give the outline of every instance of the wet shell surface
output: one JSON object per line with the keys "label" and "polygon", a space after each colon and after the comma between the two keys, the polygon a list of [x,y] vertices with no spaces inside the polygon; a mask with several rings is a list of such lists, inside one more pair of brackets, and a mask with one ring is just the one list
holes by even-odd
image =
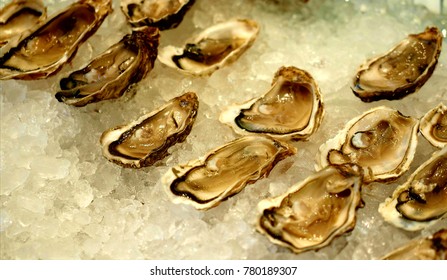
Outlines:
{"label": "wet shell surface", "polygon": [[72,73],[60,81],[60,86],[61,90],[54,96],[61,102],[75,106],[84,106],[90,103],[104,100],[117,98],[123,95],[130,85],[138,82],[146,76],[152,69],[157,56],[157,52],[159,37],[159,29],[150,27],[143,27],[138,30],[134,30],[131,35],[127,35],[119,42],[94,59],[85,67]]}
{"label": "wet shell surface", "polygon": [[428,112],[421,118],[420,125],[420,131],[423,136],[434,146],[440,148],[447,146],[447,106],[441,103],[437,106]]}
{"label": "wet shell surface", "polygon": [[196,117],[199,103],[196,94],[192,92],[188,92],[180,96],[172,99],[168,103],[157,110],[144,115],[129,124],[108,130],[103,133],[100,140],[103,154],[108,160],[125,167],[138,168],[151,165],[168,155],[168,149],[175,144],[184,141],[189,134]]}
{"label": "wet shell surface", "polygon": [[[317,249],[326,246],[336,237],[352,230],[355,226],[356,214],[356,209],[362,205],[360,192],[362,181],[360,173],[356,174],[339,170],[335,167],[329,166],[324,169],[291,187],[287,192],[278,197],[261,201],[258,206],[261,213],[257,226],[258,231],[266,235],[271,242],[289,248],[296,253]],[[349,171],[356,169],[349,167]]]}
{"label": "wet shell surface", "polygon": [[272,86],[269,91],[259,98],[250,100],[242,104],[238,104],[230,106],[221,113],[219,120],[223,123],[229,125],[237,133],[242,135],[255,134],[266,134],[273,137],[286,140],[297,140],[306,139],[317,130],[323,117],[323,103],[319,88],[312,76],[307,72],[292,66],[290,67],[281,67],[276,73],[272,82]]}
{"label": "wet shell surface", "polygon": [[191,205],[200,210],[205,210],[217,206],[224,200],[238,193],[244,189],[247,184],[254,183],[259,179],[268,175],[277,162],[295,153],[296,149],[288,144],[280,142],[268,136],[246,136],[230,142],[213,150],[203,157],[172,168],[163,176],[162,182],[169,197],[175,203],[182,203]]}
{"label": "wet shell surface", "polygon": [[364,169],[364,181],[367,183],[375,181],[380,181],[384,182],[393,180],[397,178],[407,171],[413,159],[417,145],[417,137],[419,122],[416,118],[404,116],[398,111],[387,107],[381,106],[367,111],[363,114],[353,119],[347,123],[344,129],[339,132],[336,136],[319,147],[320,154],[316,168],[320,169],[326,166],[331,165],[337,166],[348,163],[358,165]]}
{"label": "wet shell surface", "polygon": [[379,207],[379,211],[385,220],[397,227],[410,231],[420,230],[428,226],[437,222],[438,220],[447,216],[447,146],[440,151],[436,152],[432,157],[418,168],[409,178],[407,182],[397,188],[393,193],[392,197],[386,199]]}
{"label": "wet shell surface", "polygon": [[360,67],[354,79],[352,89],[355,95],[365,102],[370,102],[384,99],[393,100],[402,98],[422,87],[431,76],[436,66],[441,51],[442,41],[442,32],[436,27],[427,27],[424,32],[417,34],[411,34],[405,39],[387,53],[381,56],[368,61]]}
{"label": "wet shell surface", "polygon": [[235,19],[213,25],[196,36],[188,40],[184,47],[180,48],[172,46],[168,46],[159,50],[158,59],[164,64],[185,73],[195,75],[209,75],[218,69],[228,64],[233,62],[239,57],[252,45],[258,34],[259,30],[259,26],[255,21],[247,19]]}
{"label": "wet shell surface", "polygon": [[108,14],[112,11],[111,0],[81,0],[74,3],[67,8],[48,20],[36,30],[17,44],[17,46],[10,49],[0,57],[0,79],[33,79],[46,78],[60,70],[64,64],[68,62],[75,54],[80,44],[87,40],[90,36],[94,34]]}

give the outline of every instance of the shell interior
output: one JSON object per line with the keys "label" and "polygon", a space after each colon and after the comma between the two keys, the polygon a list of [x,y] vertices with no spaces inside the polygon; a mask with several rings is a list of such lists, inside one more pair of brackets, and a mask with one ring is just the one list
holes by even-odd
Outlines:
{"label": "shell interior", "polygon": [[421,118],[420,125],[420,131],[423,136],[434,146],[441,148],[447,146],[447,106],[441,103],[437,106],[428,112]]}

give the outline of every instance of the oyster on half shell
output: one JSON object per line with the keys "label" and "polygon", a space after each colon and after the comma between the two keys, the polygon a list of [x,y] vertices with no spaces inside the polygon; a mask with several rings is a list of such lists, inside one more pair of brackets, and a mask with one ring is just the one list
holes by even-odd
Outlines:
{"label": "oyster on half shell", "polygon": [[196,94],[192,92],[188,92],[178,97],[174,98],[160,108],[154,111],[144,115],[129,124],[110,129],[103,133],[100,140],[103,154],[108,160],[124,167],[138,168],[151,165],[157,161],[165,157],[168,153],[167,149],[175,144],[184,141],[189,134],[196,117],[199,103]]}
{"label": "oyster on half shell", "polygon": [[[304,251],[317,249],[326,246],[336,237],[354,229],[356,218],[356,209],[363,206],[360,191],[362,182],[361,169],[354,166],[348,166],[345,171],[329,166],[324,169],[291,187],[287,192],[278,197],[261,201],[258,206],[261,212],[257,227],[258,231],[266,235],[271,242],[289,248],[296,253],[300,253]],[[357,170],[359,173],[352,172]]]}
{"label": "oyster on half shell", "polygon": [[422,135],[434,146],[440,148],[447,146],[447,106],[441,103],[437,106],[428,112],[421,118],[420,123],[420,127],[419,129]]}
{"label": "oyster on half shell", "polygon": [[172,168],[163,176],[162,182],[169,197],[175,203],[183,203],[191,205],[200,210],[204,210],[217,206],[224,200],[238,193],[244,189],[246,185],[255,182],[262,177],[267,176],[276,163],[288,156],[292,155],[296,152],[295,148],[286,143],[280,142],[268,136],[246,136],[230,142],[213,150],[203,157]]}
{"label": "oyster on half shell", "polygon": [[250,100],[242,104],[232,105],[222,112],[220,116],[220,121],[230,126],[239,134],[245,135],[253,133],[257,134],[262,133],[276,138],[298,140],[307,138],[316,131],[320,124],[323,116],[323,108],[322,99],[319,88],[312,76],[307,72],[292,66],[293,67],[281,67],[276,73],[273,80],[271,89],[260,98]]}
{"label": "oyster on half shell", "polygon": [[85,67],[72,73],[67,77],[61,79],[60,84],[61,90],[55,96],[59,101],[70,105],[79,106],[84,106],[90,103],[110,99],[117,98],[123,95],[130,85],[138,82],[146,76],[152,69],[157,56],[157,52],[159,37],[159,29],[151,27],[143,27],[134,31],[112,46],[102,54],[95,58]]}
{"label": "oyster on half shell", "polygon": [[209,75],[218,69],[236,60],[245,51],[252,45],[258,34],[259,30],[259,26],[255,21],[247,19],[234,19],[214,25],[205,30],[196,36],[188,40],[183,48],[179,48],[172,46],[168,46],[159,50],[158,59],[164,64],[185,73],[196,75]]}
{"label": "oyster on half shell", "polygon": [[421,230],[431,224],[435,223],[440,219],[447,216],[447,146],[440,151],[436,152],[433,156],[416,170],[403,185],[399,186],[393,193],[392,197],[386,199],[379,207],[379,212],[386,221],[400,228],[411,231]]}
{"label": "oyster on half shell", "polygon": [[441,51],[442,39],[442,32],[436,27],[426,28],[424,32],[417,34],[411,34],[405,39],[387,53],[379,57],[370,60],[363,64],[358,71],[354,79],[352,89],[355,95],[365,102],[370,102],[384,99],[393,100],[402,98],[422,87],[431,76],[435,68]]}
{"label": "oyster on half shell", "polygon": [[368,183],[375,181],[389,181],[397,178],[407,171],[413,159],[417,144],[417,137],[419,121],[412,117],[406,117],[396,110],[382,106],[371,109],[360,116],[353,119],[346,124],[345,128],[338,133],[334,138],[328,141],[319,148],[320,154],[318,159],[317,170],[329,165],[339,166],[348,163],[355,164],[363,168],[364,176],[364,182]]}
{"label": "oyster on half shell", "polygon": [[178,26],[186,13],[196,0],[121,0],[121,9],[128,21],[133,26],[151,26],[156,27],[162,30],[174,28]]}
{"label": "oyster on half shell", "polygon": [[76,52],[79,45],[95,33],[107,15],[112,11],[111,0],[81,0],[74,3],[67,8],[48,20],[41,26],[24,39],[19,42],[17,46],[12,48],[0,56],[0,79],[33,79],[46,78],[51,75],[56,73],[64,64],[72,59]]}

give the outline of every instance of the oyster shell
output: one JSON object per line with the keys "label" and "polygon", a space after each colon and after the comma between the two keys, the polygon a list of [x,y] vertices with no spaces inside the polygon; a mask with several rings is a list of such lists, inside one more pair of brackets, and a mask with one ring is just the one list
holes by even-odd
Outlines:
{"label": "oyster shell", "polygon": [[131,35],[126,35],[121,41],[112,46],[102,54],[95,58],[84,68],[70,74],[68,77],[61,79],[60,84],[61,90],[55,96],[59,101],[70,105],[79,106],[84,106],[89,103],[121,97],[130,85],[138,82],[145,77],[150,70],[152,70],[156,58],[159,38],[159,29],[151,27],[144,27],[133,31]]}
{"label": "oyster shell", "polygon": [[447,106],[441,103],[436,107],[431,110],[421,118],[420,123],[420,131],[423,136],[434,146],[440,148],[445,147],[447,143]]}
{"label": "oyster shell", "polygon": [[164,64],[185,73],[196,75],[208,75],[212,73],[216,70],[234,61],[246,50],[251,46],[256,38],[259,31],[259,26],[255,21],[247,19],[236,19],[217,24],[208,28],[193,38],[189,39],[183,48],[179,48],[172,46],[168,46],[159,50],[158,59]]}
{"label": "oyster shell", "polygon": [[442,229],[437,232],[431,236],[414,240],[409,242],[403,246],[391,252],[381,259],[388,260],[447,260],[447,229]]}
{"label": "oyster shell", "polygon": [[121,9],[128,21],[133,26],[144,26],[144,25],[157,27],[161,30],[169,29],[177,27],[181,22],[185,14],[196,0],[121,0]]}
{"label": "oyster shell", "polygon": [[364,182],[368,183],[374,181],[387,181],[395,179],[402,175],[409,167],[413,159],[417,144],[418,120],[412,117],[403,116],[400,112],[386,107],[382,106],[371,109],[360,116],[353,119],[346,124],[345,128],[338,133],[334,138],[328,141],[320,147],[320,156],[318,160],[317,170],[329,165],[341,165],[347,163],[351,163],[361,166],[364,170]]}
{"label": "oyster shell", "polygon": [[427,161],[418,168],[403,185],[399,186],[393,193],[392,197],[386,199],[379,207],[379,212],[386,221],[400,228],[411,231],[421,230],[431,224],[435,223],[440,219],[447,216],[447,146],[440,151],[436,153]]}
{"label": "oyster shell", "polygon": [[434,70],[441,51],[442,39],[442,32],[436,27],[426,28],[424,32],[417,34],[411,34],[405,39],[387,53],[381,56],[368,61],[361,66],[354,79],[352,89],[355,95],[365,102],[370,102],[384,99],[393,100],[402,98],[422,87],[432,74]]}
{"label": "oyster shell", "polygon": [[158,109],[142,116],[136,120],[126,125],[110,129],[104,132],[100,139],[103,155],[110,161],[125,167],[138,168],[151,165],[157,161],[162,159],[168,154],[167,150],[176,143],[183,142],[189,134],[196,117],[199,103],[196,94],[192,92],[188,92],[171,100],[165,105]]}
{"label": "oyster shell", "polygon": [[45,78],[55,73],[67,62],[73,57],[76,52],[79,45],[90,37],[99,27],[107,15],[112,11],[111,0],[80,0],[48,20],[41,26],[21,41],[17,46],[12,48],[0,57],[0,79],[34,79]]}
{"label": "oyster shell", "polygon": [[323,111],[322,98],[318,86],[310,74],[306,71],[293,67],[281,67],[276,73],[272,82],[272,88],[260,98],[250,100],[240,105],[232,105],[222,112],[220,116],[220,121],[230,126],[239,134],[263,133],[276,138],[298,140],[307,138],[316,131],[320,124],[323,116]]}
{"label": "oyster shell", "polygon": [[182,203],[189,204],[200,210],[204,210],[217,206],[224,200],[240,192],[248,184],[255,182],[262,177],[267,176],[276,163],[288,156],[292,155],[296,152],[295,148],[285,143],[282,143],[267,136],[246,136],[230,142],[209,152],[206,156],[172,168],[163,176],[162,182],[169,197],[175,203]]}
{"label": "oyster shell", "polygon": [[[296,253],[300,253],[304,251],[317,249],[326,246],[336,237],[352,230],[355,226],[356,214],[356,209],[362,206],[360,191],[362,183],[361,169],[351,166],[342,171],[334,167],[330,166],[324,169],[291,187],[287,192],[278,197],[261,201],[258,206],[262,214],[257,225],[257,229],[268,237],[271,242],[289,248]],[[357,169],[357,174],[351,173]]]}

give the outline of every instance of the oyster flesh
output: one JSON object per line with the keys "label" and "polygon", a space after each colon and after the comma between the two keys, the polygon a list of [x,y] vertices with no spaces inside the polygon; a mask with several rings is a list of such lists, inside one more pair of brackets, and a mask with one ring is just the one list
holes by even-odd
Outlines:
{"label": "oyster flesh", "polygon": [[417,34],[411,34],[405,39],[387,53],[381,56],[368,61],[360,67],[354,79],[352,89],[355,95],[365,102],[370,102],[384,99],[393,100],[402,98],[422,87],[432,74],[436,65],[441,51],[442,39],[442,32],[436,27],[426,28],[424,32]]}
{"label": "oyster flesh", "polygon": [[100,140],[103,154],[108,160],[124,167],[138,168],[151,165],[157,161],[162,159],[168,154],[167,150],[176,143],[183,142],[189,134],[196,117],[199,103],[196,94],[192,92],[188,92],[180,96],[172,99],[168,103],[157,110],[144,115],[129,124],[110,129],[103,133]]}
{"label": "oyster flesh", "polygon": [[403,246],[393,251],[382,258],[382,259],[387,260],[447,260],[447,229],[442,229],[437,232],[431,236],[424,238],[417,239],[409,242]]}
{"label": "oyster flesh", "polygon": [[246,136],[232,141],[222,146],[215,149],[203,157],[172,168],[162,177],[162,182],[169,197],[175,203],[182,203],[193,205],[196,209],[203,210],[217,206],[224,200],[240,192],[248,184],[255,182],[262,177],[267,176],[276,163],[288,156],[292,155],[296,152],[295,148],[285,143],[282,143],[267,136],[256,136]]}
{"label": "oyster flesh", "polygon": [[59,101],[70,105],[79,106],[84,106],[89,103],[121,97],[130,85],[138,82],[146,76],[153,67],[156,58],[159,38],[159,29],[151,27],[143,27],[138,30],[134,30],[131,35],[126,35],[122,40],[94,59],[84,68],[70,74],[68,77],[61,79],[60,84],[61,90],[55,96]]}
{"label": "oyster flesh", "polygon": [[121,9],[128,21],[133,26],[151,26],[159,28],[161,30],[169,29],[177,27],[181,22],[186,13],[196,0],[121,0]]}
{"label": "oyster flesh", "polygon": [[379,212],[387,222],[391,223],[397,227],[412,231],[420,230],[431,224],[435,223],[440,219],[447,216],[447,146],[436,153],[427,161],[418,168],[403,185],[399,186],[393,193],[392,197],[386,199],[379,207]]}
{"label": "oyster flesh", "polygon": [[183,48],[179,48],[172,46],[168,46],[159,50],[158,59],[164,64],[185,73],[196,75],[209,75],[218,69],[234,61],[246,50],[251,46],[256,38],[259,31],[259,26],[255,21],[247,19],[236,19],[217,24],[205,30],[193,38],[189,39]]}
{"label": "oyster flesh", "polygon": [[[334,167],[329,166],[301,182],[294,185],[285,193],[278,197],[261,201],[258,206],[261,212],[257,229],[268,237],[271,242],[289,248],[296,253],[300,253],[304,251],[317,249],[326,246],[336,237],[352,230],[355,226],[356,214],[356,209],[363,206],[360,191],[362,182],[361,169],[351,166],[342,171]],[[358,170],[357,174],[351,171]]]}
{"label": "oyster flesh", "polygon": [[93,35],[108,14],[112,11],[111,0],[81,0],[69,6],[68,8],[54,16],[24,39],[19,42],[17,46],[12,48],[3,54],[0,58],[0,79],[34,79],[45,78],[55,73],[60,70],[64,63],[68,62],[75,54],[79,45]]}
{"label": "oyster flesh", "polygon": [[421,118],[420,123],[420,131],[423,136],[434,146],[440,148],[447,146],[447,106],[441,103],[436,107],[431,110]]}
{"label": "oyster flesh", "polygon": [[307,138],[316,131],[320,124],[323,116],[323,110],[322,99],[319,88],[312,76],[307,72],[292,66],[293,67],[281,67],[276,73],[273,80],[271,89],[260,98],[250,100],[240,105],[234,105],[229,107],[220,114],[220,121],[227,124],[240,134],[261,133],[269,135],[276,138],[298,140]]}
{"label": "oyster flesh", "polygon": [[400,112],[386,107],[382,106],[371,109],[360,116],[353,119],[346,124],[345,128],[338,133],[336,137],[328,141],[320,147],[320,155],[317,170],[329,165],[341,165],[347,163],[351,163],[361,166],[364,170],[364,182],[383,181],[394,180],[403,174],[409,167],[413,159],[417,144],[418,120],[412,117],[403,116]]}

